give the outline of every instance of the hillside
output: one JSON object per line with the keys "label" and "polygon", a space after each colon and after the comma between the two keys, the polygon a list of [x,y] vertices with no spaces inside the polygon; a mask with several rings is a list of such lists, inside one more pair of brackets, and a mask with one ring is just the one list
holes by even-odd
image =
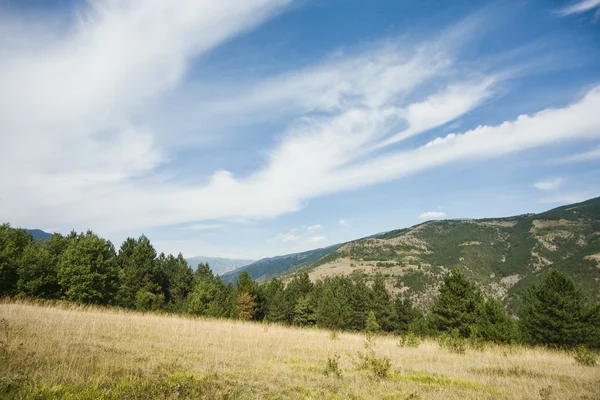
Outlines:
{"label": "hillside", "polygon": [[458,268],[481,285],[485,292],[505,301],[513,309],[524,287],[536,280],[551,267],[567,272],[582,286],[587,294],[593,298],[600,299],[600,197],[580,203],[561,207],[542,213],[495,219],[430,221],[410,228],[387,232],[376,238],[368,238],[346,243],[333,252],[318,260],[307,269],[312,281],[330,276],[360,273],[371,275],[380,273],[384,275],[389,289],[412,299],[415,304],[425,307],[436,292],[444,274],[453,268]]}
{"label": "hillside", "polygon": [[196,269],[199,263],[208,263],[212,271],[216,274],[221,275],[252,263],[256,260],[240,259],[234,259],[215,257],[196,256],[196,257],[187,258],[186,260],[192,269]]}
{"label": "hillside", "polygon": [[[382,378],[356,365],[365,351],[365,336],[358,333],[340,333],[334,341],[327,330],[296,328],[237,321],[198,319],[88,307],[62,305],[53,307],[10,301],[0,302],[0,340],[0,399],[250,399],[480,399],[597,399],[600,395],[600,369],[577,364],[570,353],[539,348],[490,345],[476,350],[469,348],[465,354],[455,354],[429,339],[413,347],[397,347],[398,337],[386,336],[376,339],[373,348],[376,357],[389,359],[389,372]],[[327,372],[328,360],[335,360],[339,375]]]}
{"label": "hillside", "polygon": [[317,260],[336,250],[341,245],[337,244],[328,247],[302,252],[262,259],[226,274],[221,277],[225,283],[234,282],[242,271],[246,270],[253,279],[261,281],[277,276],[283,273],[291,273],[296,270],[303,267],[307,267]]}
{"label": "hillside", "polygon": [[38,229],[26,229],[26,231],[32,235],[33,240],[48,240],[53,235],[50,233],[48,233]]}

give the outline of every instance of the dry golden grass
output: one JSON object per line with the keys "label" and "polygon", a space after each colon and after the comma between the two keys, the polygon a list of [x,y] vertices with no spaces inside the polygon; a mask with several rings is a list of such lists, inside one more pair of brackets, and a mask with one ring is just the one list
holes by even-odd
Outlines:
{"label": "dry golden grass", "polygon": [[[481,351],[469,350],[464,355],[452,354],[431,341],[424,342],[417,348],[399,348],[395,337],[381,337],[376,340],[374,348],[378,357],[386,356],[391,359],[393,370],[387,379],[377,379],[368,371],[358,370],[353,362],[364,349],[364,335],[340,333],[335,341],[327,331],[228,321],[207,320],[68,306],[43,306],[13,301],[0,303],[0,316],[9,322],[8,349],[0,350],[0,396],[11,398],[199,398],[280,399],[409,399],[600,399],[600,367],[579,366],[569,353],[548,350],[494,346]],[[323,374],[328,357],[340,354],[341,378]]]}

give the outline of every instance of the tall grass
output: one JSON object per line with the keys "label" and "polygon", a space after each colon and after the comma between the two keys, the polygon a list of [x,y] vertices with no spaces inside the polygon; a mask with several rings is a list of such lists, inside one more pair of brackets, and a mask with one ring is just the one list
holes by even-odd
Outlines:
{"label": "tall grass", "polygon": [[[487,346],[480,350],[467,349],[465,354],[454,354],[431,340],[414,347],[397,347],[398,337],[379,336],[372,346],[378,357],[388,357],[391,363],[391,372],[383,379],[373,379],[372,373],[356,368],[352,361],[364,348],[364,335],[339,333],[338,340],[331,340],[326,330],[301,329],[272,325],[267,329],[256,323],[200,319],[137,313],[118,310],[64,305],[44,305],[14,301],[0,302],[0,315],[7,323],[7,335],[0,333],[3,346],[0,350],[0,398],[139,399],[171,398],[240,399],[347,399],[419,398],[424,399],[540,399],[540,390],[551,387],[553,398],[600,399],[600,368],[578,365],[569,353],[538,348]],[[340,377],[324,374],[323,369],[332,354],[337,354],[335,367],[344,372]]]}

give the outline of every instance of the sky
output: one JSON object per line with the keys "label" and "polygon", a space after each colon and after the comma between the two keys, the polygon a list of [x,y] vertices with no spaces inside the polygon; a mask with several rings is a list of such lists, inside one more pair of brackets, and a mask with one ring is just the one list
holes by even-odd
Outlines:
{"label": "sky", "polygon": [[126,237],[148,236],[158,252],[254,259],[314,249],[434,219],[500,217],[540,211],[600,196],[600,0],[439,1],[357,0],[88,0],[0,0],[0,220],[15,226],[64,233],[91,230],[111,240],[117,248]]}

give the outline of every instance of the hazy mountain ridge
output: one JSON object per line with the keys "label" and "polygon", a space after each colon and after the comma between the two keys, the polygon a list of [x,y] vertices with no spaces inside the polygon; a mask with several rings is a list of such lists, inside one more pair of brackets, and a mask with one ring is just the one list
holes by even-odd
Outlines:
{"label": "hazy mountain ridge", "polygon": [[47,240],[51,238],[52,234],[39,229],[26,229],[27,232],[32,235],[33,240]]}
{"label": "hazy mountain ridge", "polygon": [[199,263],[208,263],[212,271],[216,274],[221,275],[252,263],[256,260],[244,259],[233,259],[217,257],[197,256],[195,257],[191,257],[186,259],[189,265],[195,270]]}
{"label": "hazy mountain ridge", "polygon": [[244,270],[248,271],[249,275],[254,279],[261,281],[286,273],[291,273],[303,267],[307,267],[311,266],[313,262],[334,251],[342,244],[335,244],[335,245],[308,251],[261,259],[251,264],[241,267],[222,276],[223,281],[226,283],[236,281],[239,274]]}

